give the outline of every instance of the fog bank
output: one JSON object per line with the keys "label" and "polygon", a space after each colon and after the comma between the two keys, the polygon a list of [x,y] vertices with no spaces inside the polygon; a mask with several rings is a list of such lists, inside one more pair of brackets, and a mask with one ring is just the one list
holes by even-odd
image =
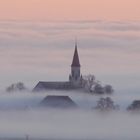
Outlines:
{"label": "fog bank", "polygon": [[27,111],[0,111],[1,116],[0,117],[0,136],[3,137],[25,137],[25,134],[27,134],[32,138],[38,138],[69,139],[93,139],[105,140],[109,139],[122,140],[126,140],[139,139],[140,137],[139,131],[140,127],[139,126],[140,120],[139,115],[133,115],[125,113],[119,112],[118,113],[102,114],[93,111],[73,110],[66,111],[58,110],[45,110],[41,111],[33,110]]}

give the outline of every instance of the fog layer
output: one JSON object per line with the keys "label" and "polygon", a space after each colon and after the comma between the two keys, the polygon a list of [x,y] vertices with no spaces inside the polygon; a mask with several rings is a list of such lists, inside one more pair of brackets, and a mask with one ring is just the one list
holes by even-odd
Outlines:
{"label": "fog layer", "polygon": [[52,110],[44,110],[40,111],[35,110],[31,110],[29,111],[13,111],[9,112],[5,111],[0,111],[1,114],[0,119],[0,136],[3,137],[17,137],[24,138],[26,134],[27,135],[29,135],[31,139],[32,138],[39,138],[72,139],[99,139],[104,140],[109,139],[126,140],[139,139],[140,137],[139,131],[140,127],[139,126],[140,120],[139,115],[135,115],[124,113],[117,112],[119,113],[102,114],[92,111],[68,110],[70,111]]}
{"label": "fog layer", "polygon": [[[16,137],[25,138],[25,135],[29,135],[30,138],[48,138],[59,139],[57,138],[64,139],[97,139],[102,140],[110,139],[108,140],[114,139],[119,140],[140,139],[139,129],[140,129],[139,125],[140,121],[139,114],[133,114],[125,111],[125,107],[129,105],[132,101],[130,100],[134,98],[140,98],[137,96],[133,96],[129,95],[123,96],[117,94],[111,97],[115,102],[115,103],[120,105],[120,111],[104,113],[96,111],[90,108],[95,107],[97,100],[101,97],[97,96],[92,96],[75,92],[63,92],[49,91],[46,93],[40,93],[36,94],[32,93],[21,93],[7,94],[1,95],[0,102],[0,137]],[[39,103],[48,95],[69,95],[71,98],[80,108],[72,110],[68,110],[42,109],[38,108]]]}
{"label": "fog layer", "polygon": [[[0,26],[0,91],[3,91],[9,85],[20,81],[25,83],[25,85],[31,89],[40,81],[59,81],[67,80],[70,73],[70,67],[74,50],[75,36],[78,38],[78,47],[82,70],[82,75],[93,74],[97,77],[96,78],[106,84],[111,84],[115,91],[114,95],[111,97],[115,103],[120,105],[121,111],[107,114],[98,113],[90,109],[95,106],[97,101],[100,97],[87,94],[82,94],[78,92],[48,92],[44,94],[20,93],[8,94],[1,92],[0,99],[0,137],[21,137],[25,138],[25,135],[29,135],[29,137],[34,138],[38,137],[43,138],[84,139],[119,140],[140,139],[140,133],[139,135],[140,125],[139,127],[140,119],[139,114],[135,115],[125,112],[126,107],[131,104],[133,100],[140,99],[139,93],[140,89],[139,85],[140,81],[139,68],[140,70],[140,59],[139,55],[140,51],[140,22],[114,22],[102,21],[80,22],[39,22],[35,23],[31,22],[1,21]],[[68,95],[77,103],[80,108],[79,110],[60,111],[56,110],[38,110],[36,107],[45,96],[51,94]]]}

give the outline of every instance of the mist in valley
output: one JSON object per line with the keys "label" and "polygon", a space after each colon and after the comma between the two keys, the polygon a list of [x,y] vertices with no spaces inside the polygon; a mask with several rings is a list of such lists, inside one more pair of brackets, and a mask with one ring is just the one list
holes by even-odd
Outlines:
{"label": "mist in valley", "polygon": [[[140,120],[139,113],[133,114],[130,112],[126,111],[125,107],[129,105],[133,101],[129,100],[134,98],[130,95],[123,95],[123,97],[119,94],[109,96],[114,100],[114,102],[120,105],[120,110],[116,111],[103,112],[97,111],[93,109],[96,105],[100,97],[93,95],[85,94],[78,92],[53,91],[49,91],[45,93],[5,93],[1,95],[0,102],[0,134],[1,138],[21,138],[25,139],[27,134],[30,139],[40,138],[41,139],[84,139],[101,140],[112,139],[121,140],[138,139],[140,138],[139,131],[139,126]],[[56,109],[40,108],[39,106],[40,102],[48,95],[66,95],[70,96],[73,101],[79,106],[75,109]],[[136,99],[139,96],[135,96]]]}
{"label": "mist in valley", "polygon": [[[50,139],[80,139],[103,140],[140,140],[140,131],[140,120],[139,113],[132,113],[125,110],[134,100],[140,100],[140,85],[139,87],[140,79],[139,71],[140,67],[140,59],[139,55],[140,51],[140,23],[135,21],[118,22],[114,21],[106,21],[102,21],[80,22],[38,22],[26,21],[22,22],[16,21],[0,21],[0,102],[0,138],[21,138],[25,139],[28,134],[30,140],[35,138]],[[79,91],[47,91],[44,93],[34,93],[30,92],[39,81],[67,81],[70,73],[70,67],[72,59],[75,42],[75,35],[78,39],[78,47],[82,70],[82,75],[94,74],[98,80],[102,82],[102,84],[108,84],[112,85],[115,92],[111,95],[93,95]],[[40,108],[38,107],[40,103],[47,95],[67,95],[78,105],[77,109],[64,110]],[[110,97],[114,102],[114,103],[120,106],[120,110],[105,112],[96,111],[95,109],[97,102],[102,96],[103,98]],[[6,93],[5,90],[7,86],[18,81],[22,81],[29,88],[29,92],[20,92]]]}

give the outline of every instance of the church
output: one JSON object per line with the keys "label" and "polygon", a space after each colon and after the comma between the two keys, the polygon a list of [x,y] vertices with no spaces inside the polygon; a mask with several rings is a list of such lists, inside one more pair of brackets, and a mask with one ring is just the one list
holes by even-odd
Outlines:
{"label": "church", "polygon": [[69,75],[69,79],[68,81],[60,82],[54,82],[56,81],[52,82],[47,81],[45,82],[46,81],[41,81],[37,84],[33,90],[35,92],[50,90],[69,90],[78,89],[82,88],[82,84],[83,80],[81,72],[81,67],[78,53],[77,42],[75,45],[75,49],[73,58],[71,66],[71,74]]}

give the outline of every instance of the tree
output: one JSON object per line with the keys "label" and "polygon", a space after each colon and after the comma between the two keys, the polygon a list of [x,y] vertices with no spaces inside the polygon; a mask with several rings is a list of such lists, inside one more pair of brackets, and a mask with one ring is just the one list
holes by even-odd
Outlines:
{"label": "tree", "polygon": [[110,85],[106,85],[104,88],[104,92],[107,94],[112,94],[114,91],[112,86]]}
{"label": "tree", "polygon": [[87,91],[92,92],[93,86],[96,84],[95,77],[94,75],[87,75],[89,76],[84,76],[83,79],[83,86]]}
{"label": "tree", "polygon": [[101,84],[96,84],[93,91],[95,94],[104,94],[105,93],[104,90],[104,86],[103,88]]}
{"label": "tree", "polygon": [[140,111],[140,100],[134,100],[131,105],[126,109],[129,111]]}
{"label": "tree", "polygon": [[100,98],[97,102],[97,106],[94,108],[101,111],[108,111],[115,110],[119,109],[119,106],[118,105],[114,105],[114,101],[109,97],[105,98]]}
{"label": "tree", "polygon": [[7,92],[12,92],[23,91],[27,90],[27,89],[22,82],[17,82],[19,83],[12,84],[8,87],[6,89]]}
{"label": "tree", "polygon": [[88,92],[95,94],[112,94],[114,91],[112,86],[110,85],[102,86],[101,82],[96,80],[95,76],[93,75],[87,75],[89,76],[84,76],[83,79],[82,83],[84,84],[82,84],[84,89]]}

